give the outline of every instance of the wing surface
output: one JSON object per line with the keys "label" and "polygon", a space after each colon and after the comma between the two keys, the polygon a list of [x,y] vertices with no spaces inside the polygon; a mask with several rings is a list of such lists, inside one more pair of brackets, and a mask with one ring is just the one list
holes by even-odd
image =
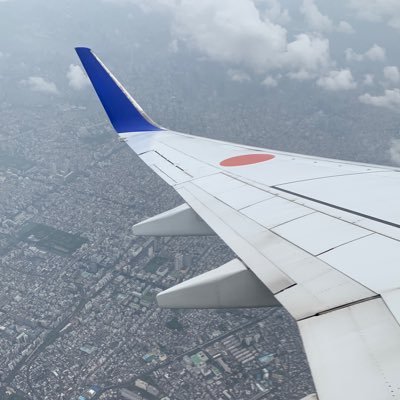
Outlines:
{"label": "wing surface", "polygon": [[[184,306],[186,294],[192,292],[191,307],[197,295],[199,307],[225,306],[276,305],[278,301],[297,321],[320,400],[336,400],[340,398],[356,400],[386,400],[400,399],[400,254],[400,173],[394,168],[312,157],[235,144],[184,134],[161,128],[150,120],[92,52],[87,50],[78,52],[101,100],[114,125],[118,127],[130,112],[119,113],[100,86],[114,85],[135,109],[135,121],[128,117],[130,130],[119,131],[121,139],[156,173],[180,194],[186,205],[139,224],[138,232],[150,234],[217,234],[236,254],[238,258],[231,270],[228,264],[206,275],[160,294],[159,301],[162,305]],[[267,291],[256,300],[253,295],[246,300],[245,290],[260,290],[260,281]],[[241,300],[233,299],[225,282],[231,282]],[[207,291],[203,291],[206,282],[212,282]],[[128,104],[119,99],[116,104]],[[240,289],[240,280],[246,283]]]}

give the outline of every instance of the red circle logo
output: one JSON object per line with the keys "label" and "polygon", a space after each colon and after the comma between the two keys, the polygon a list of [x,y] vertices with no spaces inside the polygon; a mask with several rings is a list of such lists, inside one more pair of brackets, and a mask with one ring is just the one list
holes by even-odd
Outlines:
{"label": "red circle logo", "polygon": [[229,158],[226,159],[220,162],[220,165],[226,167],[231,167],[249,165],[267,161],[271,160],[275,158],[275,156],[271,154],[264,154],[259,153],[255,154],[251,154],[236,156]]}

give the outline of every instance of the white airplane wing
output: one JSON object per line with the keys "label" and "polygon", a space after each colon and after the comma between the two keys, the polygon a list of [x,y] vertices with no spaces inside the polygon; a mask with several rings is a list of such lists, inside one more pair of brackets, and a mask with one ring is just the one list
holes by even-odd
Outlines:
{"label": "white airplane wing", "polygon": [[185,203],[181,206],[136,225],[134,232],[146,235],[218,235],[238,255],[236,259],[212,271],[184,282],[157,295],[159,304],[165,307],[242,307],[283,305],[297,321],[320,400],[387,400],[400,399],[400,172],[393,168],[312,157],[229,143],[180,133],[162,128],[150,119],[90,49],[78,48],[77,52],[114,127],[119,135],[146,164],[181,195]]}

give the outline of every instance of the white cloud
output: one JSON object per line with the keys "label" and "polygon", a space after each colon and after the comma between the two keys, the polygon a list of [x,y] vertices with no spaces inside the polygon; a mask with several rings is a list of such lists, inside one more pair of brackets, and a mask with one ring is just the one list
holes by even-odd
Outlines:
{"label": "white cloud", "polygon": [[389,154],[392,161],[397,164],[400,165],[400,139],[392,139],[390,148],[389,149]]}
{"label": "white cloud", "polygon": [[143,0],[112,0],[116,2],[129,2],[145,7],[147,11],[166,12],[170,13],[172,24],[171,32],[175,50],[179,51],[184,45],[204,55],[214,61],[226,63],[232,68],[263,75],[274,70],[282,70],[294,79],[310,79],[319,75],[321,69],[325,69],[330,65],[329,40],[316,34],[303,33],[298,35],[290,42],[287,38],[287,30],[276,21],[287,20],[288,14],[285,10],[281,8],[277,0],[164,0],[155,0],[151,2]]}
{"label": "white cloud", "polygon": [[288,24],[291,20],[288,10],[282,7],[279,0],[255,0],[255,4],[259,7],[259,6],[263,6],[263,16],[273,22],[278,23],[283,25]]}
{"label": "white cloud", "polygon": [[273,77],[269,75],[262,81],[262,85],[269,87],[276,87],[278,84],[278,80]]}
{"label": "white cloud", "polygon": [[386,57],[386,50],[382,47],[376,44],[375,44],[365,53],[365,57],[370,60],[373,61],[384,61]]}
{"label": "white cloud", "polygon": [[58,94],[59,92],[55,83],[50,81],[45,80],[43,77],[34,76],[30,76],[27,80],[22,80],[20,83],[25,86],[29,87],[30,90],[40,92],[52,94]]}
{"label": "white cloud", "polygon": [[355,31],[351,24],[345,21],[340,21],[336,29],[338,32],[350,34],[355,33]]}
{"label": "white cloud", "polygon": [[270,70],[283,68],[288,70],[294,75],[300,75],[307,78],[313,77],[322,68],[328,65],[330,61],[329,48],[329,41],[316,35],[306,34],[297,35],[292,42],[288,42],[286,29],[279,25],[274,23],[267,19],[263,19],[259,11],[251,0],[235,0],[235,4],[228,0],[203,0],[199,2],[195,0],[183,0],[175,11],[174,35],[180,40],[216,61],[226,62],[252,70],[257,73],[264,73]]}
{"label": "white cloud", "polygon": [[386,80],[392,83],[399,83],[400,81],[400,72],[397,66],[385,66],[383,70],[383,74]]}
{"label": "white cloud", "polygon": [[354,10],[357,16],[361,19],[370,21],[375,22],[384,22],[393,28],[400,29],[400,2],[396,0],[350,0],[349,7]]}
{"label": "white cloud", "polygon": [[364,55],[362,54],[357,53],[351,48],[347,48],[345,51],[345,56],[347,61],[361,61],[364,59]]}
{"label": "white cloud", "polygon": [[357,85],[353,78],[351,71],[347,69],[340,70],[333,70],[328,73],[328,75],[322,77],[317,80],[317,85],[321,87],[326,90],[333,91],[338,91],[355,89]]}
{"label": "white cloud", "polygon": [[257,72],[261,72],[268,68],[278,67],[277,56],[285,50],[286,44],[286,29],[268,20],[263,20],[258,10],[251,0],[235,0],[234,4],[229,0],[204,0],[200,1],[194,0],[183,0],[174,11],[174,33],[179,40],[183,41],[191,47],[203,53],[213,60],[231,63],[249,68]]}
{"label": "white cloud", "polygon": [[374,75],[372,74],[365,74],[364,77],[363,84],[367,86],[372,86],[374,83]]}
{"label": "white cloud", "polygon": [[331,19],[327,16],[322,14],[314,2],[314,0],[303,0],[302,4],[299,11],[303,14],[308,25],[313,29],[317,31],[331,31],[333,28],[333,23]]}
{"label": "white cloud", "polygon": [[368,93],[362,95],[358,97],[360,102],[378,107],[382,107],[398,111],[400,111],[400,89],[397,88],[385,90],[384,95],[378,96],[374,96]]}
{"label": "white cloud", "polygon": [[386,57],[386,49],[376,44],[373,45],[373,46],[364,53],[363,54],[355,52],[352,48],[347,48],[345,51],[346,60],[349,61],[356,61],[360,62],[365,60],[376,61],[384,61]]}
{"label": "white cloud", "polygon": [[288,75],[293,79],[303,80],[312,78],[319,74],[321,70],[325,69],[331,64],[329,53],[329,42],[327,39],[307,34],[301,34],[296,36],[295,40],[287,44],[287,52],[282,55],[285,65],[290,66],[292,70]]}
{"label": "white cloud", "polygon": [[229,70],[228,71],[228,75],[231,80],[237,82],[241,82],[250,81],[251,79],[249,75],[246,72],[238,70],[231,69]]}
{"label": "white cloud", "polygon": [[337,27],[332,20],[326,15],[322,14],[313,0],[303,0],[303,1],[300,7],[300,11],[304,16],[306,22],[311,29],[320,32],[324,32],[337,31],[343,33],[354,33],[354,29],[348,22],[344,21],[340,21]]}
{"label": "white cloud", "polygon": [[81,67],[78,65],[70,64],[66,76],[67,77],[69,86],[76,90],[80,90],[88,86],[90,82],[88,78]]}

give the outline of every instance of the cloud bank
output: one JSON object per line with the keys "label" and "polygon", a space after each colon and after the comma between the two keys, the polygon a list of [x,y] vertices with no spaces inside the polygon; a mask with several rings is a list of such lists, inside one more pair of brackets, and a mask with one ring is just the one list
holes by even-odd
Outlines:
{"label": "cloud bank", "polygon": [[384,77],[388,82],[396,84],[400,82],[400,72],[398,67],[394,66],[386,66],[385,68],[384,66],[383,73]]}
{"label": "cloud bank", "polygon": [[326,76],[322,77],[317,80],[317,85],[326,90],[333,91],[339,91],[355,89],[357,85],[354,79],[350,70],[348,69],[343,69],[341,70],[333,70],[329,72]]}
{"label": "cloud bank", "polygon": [[271,76],[267,76],[262,82],[263,85],[267,87],[276,87],[278,84],[278,80],[275,78]]}
{"label": "cloud bank", "polygon": [[359,96],[359,99],[362,103],[379,107],[387,108],[396,111],[400,111],[400,89],[396,88],[394,89],[389,89],[385,90],[384,94],[380,96],[374,96],[368,93],[362,94],[364,95]]}
{"label": "cloud bank", "polygon": [[389,26],[396,29],[400,29],[400,2],[396,0],[350,0],[349,5],[350,8],[355,11],[357,16],[361,19],[373,22],[385,22]]}
{"label": "cloud bank", "polygon": [[357,53],[351,48],[347,48],[345,51],[346,60],[349,61],[356,61],[360,62],[365,60],[376,61],[385,61],[386,57],[386,49],[376,44],[374,44],[371,48],[364,53],[363,54]]}
{"label": "cloud bank", "polygon": [[280,70],[287,73],[290,78],[299,79],[311,79],[316,77],[331,64],[329,48],[329,40],[316,33],[301,33],[288,41],[288,32],[282,24],[288,22],[290,18],[288,11],[282,8],[277,0],[205,0],[155,0],[151,2],[142,0],[105,0],[116,3],[127,2],[135,4],[147,12],[162,12],[169,13],[172,21],[171,34],[175,49],[180,49],[182,44],[204,55],[211,60],[228,64],[233,68],[241,68],[256,74],[265,75],[274,70]]}
{"label": "cloud bank", "polygon": [[[186,48],[225,66],[229,78],[237,82],[258,82],[267,87],[276,87],[281,79],[312,80],[322,89],[332,92],[355,90],[358,86],[371,87],[380,82],[375,77],[376,70],[371,71],[359,69],[359,75],[356,80],[350,69],[340,65],[332,59],[329,39],[336,33],[354,33],[351,23],[343,20],[335,21],[320,11],[315,0],[303,0],[290,8],[291,15],[279,0],[143,0],[102,0],[118,4],[135,4],[147,13],[162,13],[170,22],[171,43],[170,51],[179,52]],[[371,21],[380,21],[400,29],[400,1],[388,0],[349,0],[346,6],[352,13],[353,17]],[[370,43],[365,52],[359,52],[351,48],[345,50],[346,61],[360,63],[385,62],[388,57],[385,48],[375,43]],[[358,98],[362,103],[393,109],[397,107],[398,90],[389,90],[379,97],[366,93]],[[400,70],[394,66],[388,66],[383,69],[384,80],[380,83],[387,87],[394,86],[400,83]],[[71,86],[77,89],[84,85],[81,71],[70,65],[68,78]],[[298,30],[298,25],[291,19],[296,15],[301,17],[307,26],[303,32]]]}
{"label": "cloud bank", "polygon": [[316,31],[323,32],[327,32],[336,31],[344,33],[354,33],[354,29],[352,27],[348,22],[344,21],[340,21],[338,25],[335,25],[331,19],[327,16],[321,13],[314,1],[315,0],[303,0],[300,10],[304,17],[308,26],[312,29]]}

